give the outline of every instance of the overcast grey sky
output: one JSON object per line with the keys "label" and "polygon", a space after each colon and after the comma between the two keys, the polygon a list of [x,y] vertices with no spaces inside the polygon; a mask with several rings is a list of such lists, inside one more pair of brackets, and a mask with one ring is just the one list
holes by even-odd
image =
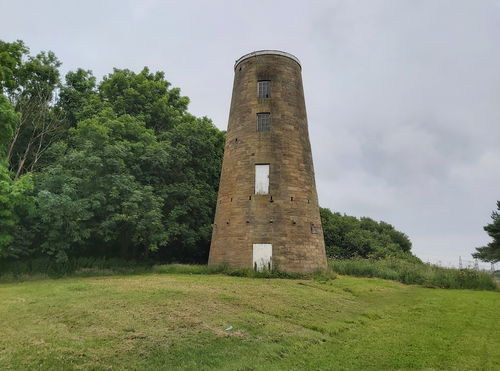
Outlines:
{"label": "overcast grey sky", "polygon": [[474,248],[490,241],[482,228],[486,224],[500,194],[500,0],[446,0],[216,1],[105,1],[0,1],[0,39],[7,41],[24,40],[33,53],[52,49],[63,63],[63,72],[79,68],[91,69],[98,78],[112,71],[113,66],[138,71],[144,66],[166,72],[166,78],[191,98],[190,110],[194,115],[211,117],[219,128],[226,129],[232,85],[234,61],[246,52],[263,49],[280,49],[296,55],[302,62],[305,93],[320,204],[333,210],[389,222],[410,236],[415,254],[426,261],[457,265],[458,256],[470,261]]}

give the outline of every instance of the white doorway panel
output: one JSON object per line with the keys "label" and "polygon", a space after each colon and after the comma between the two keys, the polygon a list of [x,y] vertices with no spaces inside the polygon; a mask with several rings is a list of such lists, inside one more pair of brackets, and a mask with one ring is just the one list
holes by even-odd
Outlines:
{"label": "white doorway panel", "polygon": [[253,268],[257,270],[257,271],[261,271],[265,269],[271,270],[272,266],[272,244],[253,244]]}

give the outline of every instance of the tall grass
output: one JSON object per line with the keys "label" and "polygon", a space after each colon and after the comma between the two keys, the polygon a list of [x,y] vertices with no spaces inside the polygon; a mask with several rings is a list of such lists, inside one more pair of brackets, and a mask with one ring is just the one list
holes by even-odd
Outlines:
{"label": "tall grass", "polygon": [[237,268],[233,268],[226,265],[211,266],[203,265],[168,264],[167,264],[165,265],[158,265],[153,267],[152,271],[158,273],[169,273],[192,274],[222,274],[230,276],[256,278],[311,279],[324,282],[335,279],[337,277],[336,273],[329,269],[325,271],[319,270],[310,274],[287,272],[277,269],[258,271],[251,269]]}
{"label": "tall grass", "polygon": [[432,287],[455,289],[497,290],[497,285],[494,278],[490,274],[470,269],[461,269],[447,268],[415,262],[411,262],[399,259],[370,260],[368,259],[355,259],[351,260],[330,260],[330,266],[332,270],[340,274],[365,277],[373,277],[393,280],[408,284],[415,284]]}
{"label": "tall grass", "polygon": [[332,271],[324,272],[316,272],[312,274],[288,273],[278,269],[259,271],[248,269],[232,268],[226,265],[212,266],[203,265],[169,264],[160,265],[152,261],[141,262],[130,260],[94,258],[85,258],[81,257],[68,260],[67,262],[59,263],[47,258],[43,258],[27,260],[0,261],[0,282],[33,280],[47,278],[58,278],[70,276],[97,276],[121,274],[161,273],[172,274],[222,274],[230,276],[257,278],[288,278],[293,279],[310,278],[322,281],[336,278]]}
{"label": "tall grass", "polygon": [[269,271],[258,272],[251,269],[244,269],[232,268],[226,265],[215,266],[199,265],[171,264],[159,265],[152,261],[144,262],[97,258],[81,258],[71,259],[64,263],[57,263],[47,258],[42,258],[22,261],[0,261],[0,282],[33,280],[47,278],[56,278],[68,276],[97,276],[121,274],[139,274],[143,273],[174,274],[222,274],[230,276],[257,278],[268,278],[313,279],[321,281],[334,279],[336,273],[355,276],[372,277],[394,280],[407,284],[415,284],[432,287],[459,289],[470,289],[493,290],[498,289],[494,278],[489,274],[469,269],[461,270],[441,267],[410,261],[398,259],[372,260],[330,260],[330,268],[325,272],[318,272],[311,274],[288,273],[277,269]]}
{"label": "tall grass", "polygon": [[80,257],[71,259],[66,262],[57,262],[49,258],[38,258],[26,260],[0,260],[0,281],[25,280],[32,280],[46,278],[58,278],[66,276],[89,276],[119,274],[137,274],[146,272],[152,269],[154,262],[139,262],[131,260]]}

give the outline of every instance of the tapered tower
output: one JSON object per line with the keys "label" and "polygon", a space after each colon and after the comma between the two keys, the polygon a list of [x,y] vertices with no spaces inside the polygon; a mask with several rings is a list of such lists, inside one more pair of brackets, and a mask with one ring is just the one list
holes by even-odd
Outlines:
{"label": "tapered tower", "polygon": [[209,265],[227,264],[234,267],[260,269],[274,267],[284,271],[306,273],[326,268],[325,246],[319,211],[301,75],[301,64],[295,56],[281,51],[263,50],[247,54],[236,61],[234,82],[222,170],[209,258]]}

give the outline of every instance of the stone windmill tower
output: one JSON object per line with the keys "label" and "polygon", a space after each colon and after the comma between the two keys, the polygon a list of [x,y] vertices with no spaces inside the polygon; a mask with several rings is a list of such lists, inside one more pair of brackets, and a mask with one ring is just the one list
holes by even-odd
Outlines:
{"label": "stone windmill tower", "polygon": [[326,268],[325,246],[319,211],[301,75],[301,64],[295,56],[281,51],[265,50],[248,53],[235,62],[235,74],[225,149],[208,265],[227,264],[232,267],[261,269],[274,267],[284,271],[305,273]]}

